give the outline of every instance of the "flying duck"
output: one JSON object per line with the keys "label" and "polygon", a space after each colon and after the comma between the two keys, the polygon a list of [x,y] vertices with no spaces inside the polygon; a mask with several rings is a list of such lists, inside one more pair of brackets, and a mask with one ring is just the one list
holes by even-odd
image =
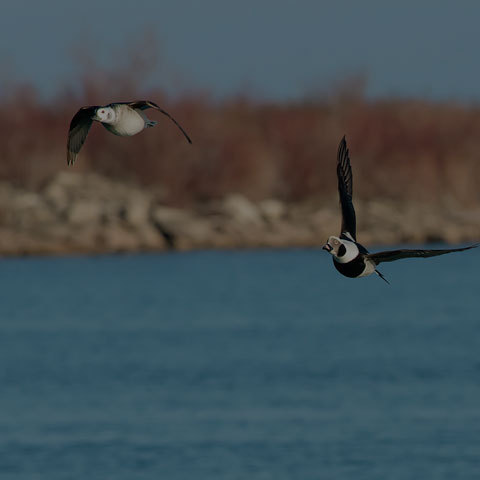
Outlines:
{"label": "flying duck", "polygon": [[381,262],[389,262],[407,258],[424,258],[462,251],[477,247],[477,244],[462,248],[425,250],[421,249],[406,249],[386,251],[375,253],[369,253],[366,248],[356,241],[356,219],[352,196],[353,179],[349,156],[349,152],[344,135],[340,143],[337,156],[337,168],[338,186],[342,215],[341,236],[330,236],[327,242],[322,248],[332,254],[334,267],[343,275],[352,278],[363,277],[375,273],[381,278],[388,283],[386,279],[376,268]]}
{"label": "flying duck", "polygon": [[77,156],[86,138],[93,121],[98,121],[108,130],[112,133],[119,136],[133,136],[146,128],[155,126],[158,122],[149,120],[143,111],[152,108],[159,111],[171,119],[183,133],[189,143],[192,143],[190,138],[177,121],[168,113],[153,102],[149,101],[135,101],[133,102],[126,102],[114,103],[104,106],[87,106],[80,108],[71,121],[68,135],[67,150],[67,161],[68,165],[74,164]]}

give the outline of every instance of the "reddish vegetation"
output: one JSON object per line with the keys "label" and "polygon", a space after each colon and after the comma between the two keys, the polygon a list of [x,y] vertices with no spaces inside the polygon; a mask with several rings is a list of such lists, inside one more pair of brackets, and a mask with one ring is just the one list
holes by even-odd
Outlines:
{"label": "reddish vegetation", "polygon": [[158,126],[129,139],[114,136],[95,124],[73,169],[80,172],[91,171],[148,185],[161,187],[166,204],[183,205],[220,197],[230,192],[239,192],[255,200],[272,197],[292,202],[331,197],[336,193],[335,160],[337,145],[342,135],[346,133],[353,163],[356,197],[406,199],[430,202],[449,196],[465,204],[475,205],[479,201],[480,157],[480,107],[412,100],[368,100],[359,95],[334,94],[322,99],[279,105],[238,98],[218,103],[201,94],[188,96],[172,101],[161,91],[141,89],[126,73],[112,85],[108,76],[113,72],[102,72],[98,67],[95,75],[82,76],[80,94],[63,94],[49,104],[39,102],[32,88],[22,87],[0,99],[0,180],[35,189],[66,166],[66,138],[70,120],[79,106],[128,99],[147,98],[153,100],[172,114],[192,137],[193,145],[189,145],[173,123],[157,112],[151,111],[150,117],[160,122]]}

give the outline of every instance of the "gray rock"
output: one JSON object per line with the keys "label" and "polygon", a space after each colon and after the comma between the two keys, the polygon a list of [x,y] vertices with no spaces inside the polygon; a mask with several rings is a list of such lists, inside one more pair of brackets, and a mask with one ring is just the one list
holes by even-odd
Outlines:
{"label": "gray rock", "polygon": [[42,228],[58,221],[55,214],[41,195],[33,192],[28,192],[21,190],[11,190],[9,199],[2,203],[3,224],[15,226],[15,228],[25,229],[38,228]]}
{"label": "gray rock", "polygon": [[150,221],[150,209],[152,201],[151,196],[140,191],[130,193],[126,199],[125,210],[125,220],[134,227],[142,227],[148,225]]}
{"label": "gray rock", "polygon": [[157,205],[151,210],[151,220],[159,232],[164,236],[171,247],[182,249],[206,247],[214,234],[211,222],[206,218],[199,217],[192,212],[185,210],[169,207]]}
{"label": "gray rock", "polygon": [[267,199],[262,201],[258,204],[258,208],[261,214],[268,222],[272,223],[280,221],[281,219],[285,217],[287,211],[286,207],[283,203],[278,200],[274,199]]}
{"label": "gray rock", "polygon": [[79,226],[92,225],[100,225],[103,214],[103,208],[101,204],[94,200],[84,200],[73,203],[67,213],[67,221],[72,224]]}
{"label": "gray rock", "polygon": [[222,205],[222,212],[233,221],[245,225],[253,225],[260,226],[264,223],[262,217],[261,213],[257,206],[243,196],[238,194],[232,194],[224,198]]}

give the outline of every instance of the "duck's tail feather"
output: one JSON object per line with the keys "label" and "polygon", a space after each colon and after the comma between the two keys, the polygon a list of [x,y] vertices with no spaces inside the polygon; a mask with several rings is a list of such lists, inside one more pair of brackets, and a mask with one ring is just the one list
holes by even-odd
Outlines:
{"label": "duck's tail feather", "polygon": [[375,268],[375,273],[383,280],[388,284],[390,285],[390,282],[385,278],[383,274],[376,269]]}

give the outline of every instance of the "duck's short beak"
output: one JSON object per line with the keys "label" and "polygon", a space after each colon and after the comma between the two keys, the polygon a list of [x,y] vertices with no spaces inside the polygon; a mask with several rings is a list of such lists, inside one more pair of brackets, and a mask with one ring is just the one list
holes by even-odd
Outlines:
{"label": "duck's short beak", "polygon": [[333,249],[329,243],[326,243],[322,248],[322,249],[328,251],[326,252],[331,252]]}

